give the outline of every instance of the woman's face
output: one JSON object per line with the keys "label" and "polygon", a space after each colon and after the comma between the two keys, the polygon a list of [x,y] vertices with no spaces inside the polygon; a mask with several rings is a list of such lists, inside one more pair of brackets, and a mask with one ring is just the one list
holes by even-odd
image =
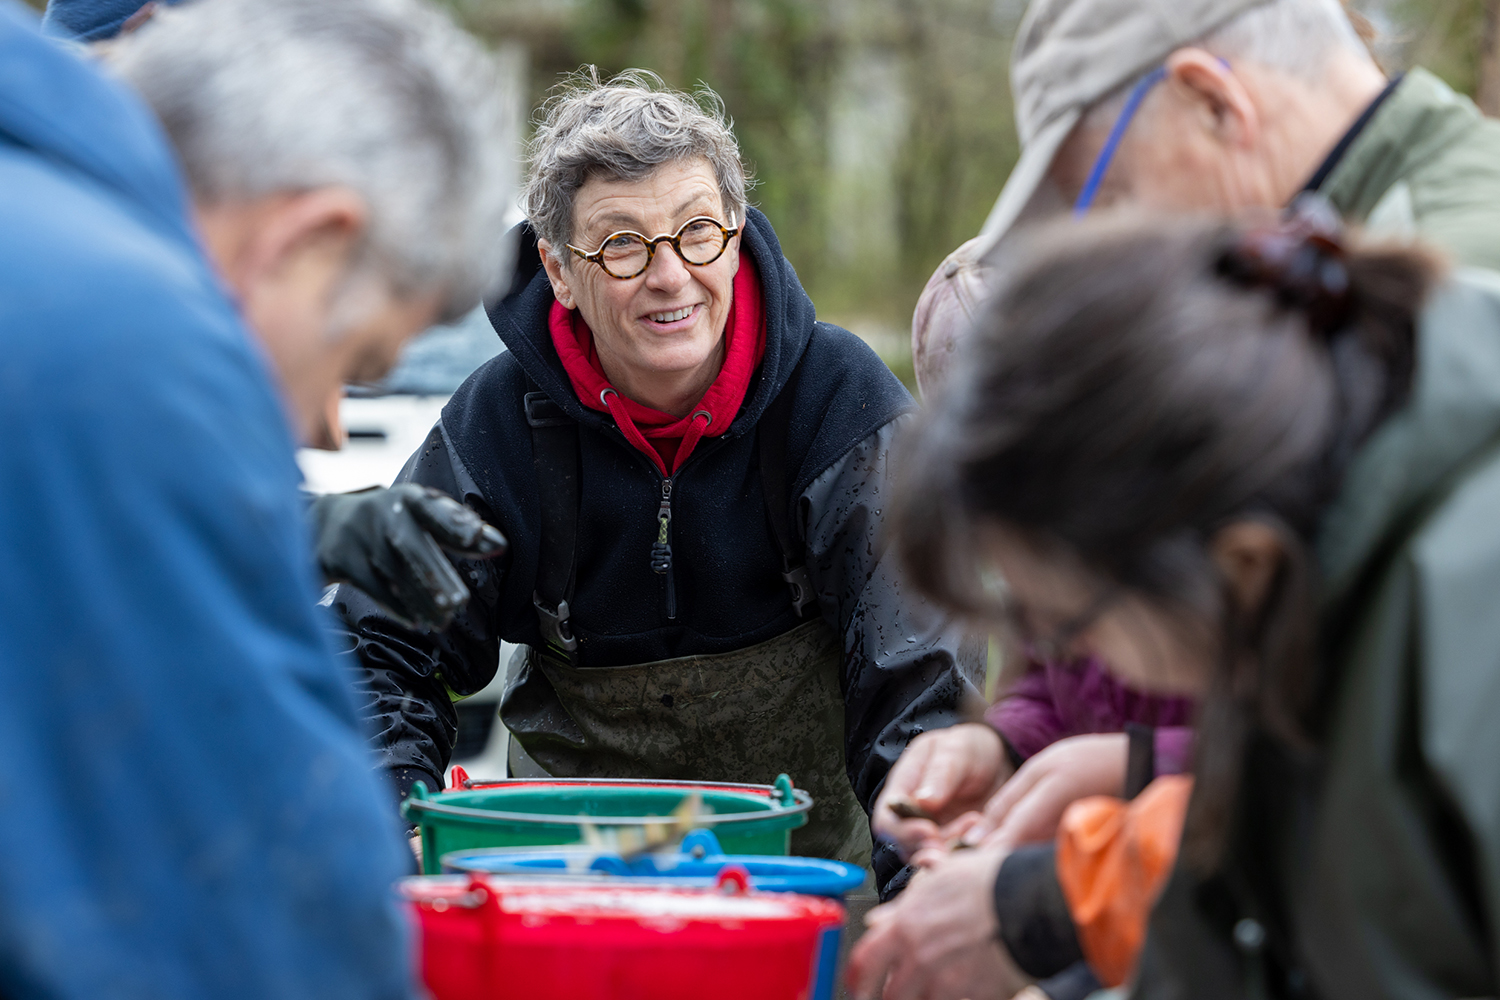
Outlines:
{"label": "woman's face", "polygon": [[[739,235],[734,236],[716,261],[699,267],[685,263],[667,243],[658,244],[650,265],[641,275],[621,281],[564,248],[547,248],[547,269],[559,301],[567,308],[577,308],[594,334],[595,345],[606,374],[619,386],[648,383],[655,376],[678,376],[701,372],[709,383],[723,361],[720,348],[733,295],[733,280],[739,266]],[[644,179],[634,181],[591,178],[577,191],[572,244],[592,254],[612,234],[627,229],[650,237],[675,234],[687,220],[705,215],[732,229],[743,221],[726,219],[716,175],[707,159],[697,158],[664,164]]]}
{"label": "woman's face", "polygon": [[1217,649],[1216,630],[1208,621],[1170,612],[1139,594],[1107,584],[1069,557],[1043,553],[1013,530],[994,526],[985,531],[985,549],[1004,578],[1008,590],[1013,620],[1022,641],[1052,648],[1058,658],[1096,657],[1118,680],[1137,689],[1165,694],[1200,696],[1205,692]]}

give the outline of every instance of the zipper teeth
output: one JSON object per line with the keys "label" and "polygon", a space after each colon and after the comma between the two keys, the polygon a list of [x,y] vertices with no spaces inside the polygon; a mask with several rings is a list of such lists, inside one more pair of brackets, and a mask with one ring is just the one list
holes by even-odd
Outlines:
{"label": "zipper teeth", "polygon": [[662,481],[660,503],[657,514],[658,530],[656,540],[652,547],[651,558],[652,569],[664,577],[666,613],[668,620],[675,620],[677,615],[675,584],[674,561],[671,549],[671,528],[672,512],[671,508],[673,485],[672,477],[665,477]]}

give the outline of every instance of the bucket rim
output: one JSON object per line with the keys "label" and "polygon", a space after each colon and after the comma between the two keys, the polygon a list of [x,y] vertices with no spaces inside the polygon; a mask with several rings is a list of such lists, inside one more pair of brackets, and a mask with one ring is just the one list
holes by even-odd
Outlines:
{"label": "bucket rim", "polygon": [[582,787],[595,786],[682,787],[694,790],[723,789],[756,793],[774,798],[782,793],[776,785],[719,781],[691,780],[687,779],[556,777],[544,777],[518,777],[491,779],[467,779],[462,788],[451,788],[432,793],[433,795],[511,786],[540,785],[578,786]]}
{"label": "bucket rim", "polygon": [[[641,816],[587,816],[494,810],[448,804],[433,798],[420,798],[413,796],[402,803],[402,813],[411,819],[422,814],[476,820],[515,822],[542,825],[611,827],[660,825],[680,821],[669,815]],[[773,803],[769,809],[736,813],[715,813],[694,815],[690,821],[695,828],[715,826],[728,823],[762,821],[804,814],[811,810],[813,802],[811,794],[801,789],[792,789],[793,801],[790,805]],[[590,779],[573,779],[584,783]],[[754,788],[763,786],[742,786]]]}

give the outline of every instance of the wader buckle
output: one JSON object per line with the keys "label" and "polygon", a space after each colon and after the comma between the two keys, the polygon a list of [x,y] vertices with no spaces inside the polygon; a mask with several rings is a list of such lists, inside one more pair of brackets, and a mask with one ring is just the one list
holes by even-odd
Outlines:
{"label": "wader buckle", "polygon": [[555,610],[548,608],[539,595],[534,592],[533,602],[538,614],[540,630],[545,641],[556,648],[569,653],[576,651],[579,641],[573,635],[569,624],[570,610],[567,600],[559,601]]}
{"label": "wader buckle", "polygon": [[803,616],[804,609],[815,601],[815,595],[810,576],[805,565],[801,565],[786,571],[781,575],[790,587],[794,612],[799,618]]}

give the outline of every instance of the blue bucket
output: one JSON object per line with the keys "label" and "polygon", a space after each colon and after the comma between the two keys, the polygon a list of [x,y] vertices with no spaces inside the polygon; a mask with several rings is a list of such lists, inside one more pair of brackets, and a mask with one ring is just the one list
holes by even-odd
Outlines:
{"label": "blue bucket", "polygon": [[580,847],[562,847],[546,849],[478,849],[448,853],[440,859],[445,872],[485,873],[511,876],[528,875],[557,879],[595,881],[619,878],[654,881],[675,887],[715,886],[720,870],[733,864],[748,872],[751,887],[760,891],[796,893],[838,899],[864,882],[865,869],[842,862],[813,858],[760,855],[725,855],[715,835],[710,830],[694,830],[683,841],[680,853],[639,855],[626,859],[617,854]]}

